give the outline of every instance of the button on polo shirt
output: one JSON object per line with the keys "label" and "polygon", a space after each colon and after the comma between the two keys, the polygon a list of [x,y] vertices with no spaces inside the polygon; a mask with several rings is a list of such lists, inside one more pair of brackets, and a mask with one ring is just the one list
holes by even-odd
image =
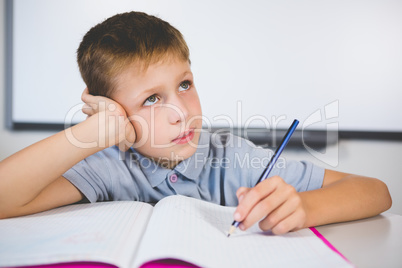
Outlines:
{"label": "button on polo shirt", "polygon": [[170,175],[170,178],[169,179],[171,183],[173,183],[177,182],[178,178],[179,177],[175,174]]}

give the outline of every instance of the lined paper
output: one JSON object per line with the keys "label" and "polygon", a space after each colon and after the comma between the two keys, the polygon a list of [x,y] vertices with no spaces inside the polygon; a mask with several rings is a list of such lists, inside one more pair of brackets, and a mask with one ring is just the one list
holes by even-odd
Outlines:
{"label": "lined paper", "polygon": [[149,204],[127,201],[72,205],[28,216],[0,220],[0,266],[12,266],[44,264],[48,263],[85,261],[103,262],[123,267],[128,267],[136,250],[152,211],[152,206]]}
{"label": "lined paper", "polygon": [[180,196],[172,196],[161,200],[155,207],[137,257],[134,267],[155,259],[174,258],[187,261],[202,267],[334,267],[354,267],[330,249],[308,229],[298,231],[279,236],[273,235],[268,232],[261,232],[257,225],[244,232],[238,230],[228,238],[227,232],[233,220],[234,208],[224,207],[191,198]]}

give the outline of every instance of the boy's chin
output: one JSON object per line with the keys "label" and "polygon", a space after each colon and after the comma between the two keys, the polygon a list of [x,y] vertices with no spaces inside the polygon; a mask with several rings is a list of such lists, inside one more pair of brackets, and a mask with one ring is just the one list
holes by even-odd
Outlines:
{"label": "boy's chin", "polygon": [[159,162],[163,167],[172,169],[176,166],[181,162],[189,158],[195,154],[196,150],[196,148],[186,148],[185,150],[181,150],[177,152],[176,153],[173,149],[170,153],[169,156],[164,158],[160,158],[160,162]]}
{"label": "boy's chin", "polygon": [[186,150],[182,150],[178,152],[172,152],[170,156],[171,156],[170,160],[174,162],[175,161],[179,160],[180,162],[185,160],[189,158],[195,154],[196,150],[197,149],[191,148],[186,148]]}

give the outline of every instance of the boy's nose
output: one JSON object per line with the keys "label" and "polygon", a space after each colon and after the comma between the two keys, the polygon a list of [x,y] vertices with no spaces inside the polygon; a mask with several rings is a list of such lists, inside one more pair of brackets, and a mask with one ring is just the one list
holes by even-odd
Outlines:
{"label": "boy's nose", "polygon": [[168,114],[168,119],[171,124],[175,124],[183,122],[188,118],[189,112],[187,107],[183,100],[179,97],[181,96],[176,96],[173,100],[166,105],[167,110]]}

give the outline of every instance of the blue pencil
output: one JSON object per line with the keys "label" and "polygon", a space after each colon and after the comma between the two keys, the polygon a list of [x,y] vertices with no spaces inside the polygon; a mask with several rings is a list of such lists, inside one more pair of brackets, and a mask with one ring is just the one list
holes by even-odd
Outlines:
{"label": "blue pencil", "polygon": [[[270,161],[267,166],[260,178],[256,184],[256,185],[261,182],[267,178],[268,178],[269,174],[274,166],[277,160],[289,141],[298,124],[299,124],[299,121],[295,119],[285,135],[281,142],[279,146],[276,150]],[[233,222],[227,236],[229,237],[239,225],[240,223],[241,222],[234,221]]]}

